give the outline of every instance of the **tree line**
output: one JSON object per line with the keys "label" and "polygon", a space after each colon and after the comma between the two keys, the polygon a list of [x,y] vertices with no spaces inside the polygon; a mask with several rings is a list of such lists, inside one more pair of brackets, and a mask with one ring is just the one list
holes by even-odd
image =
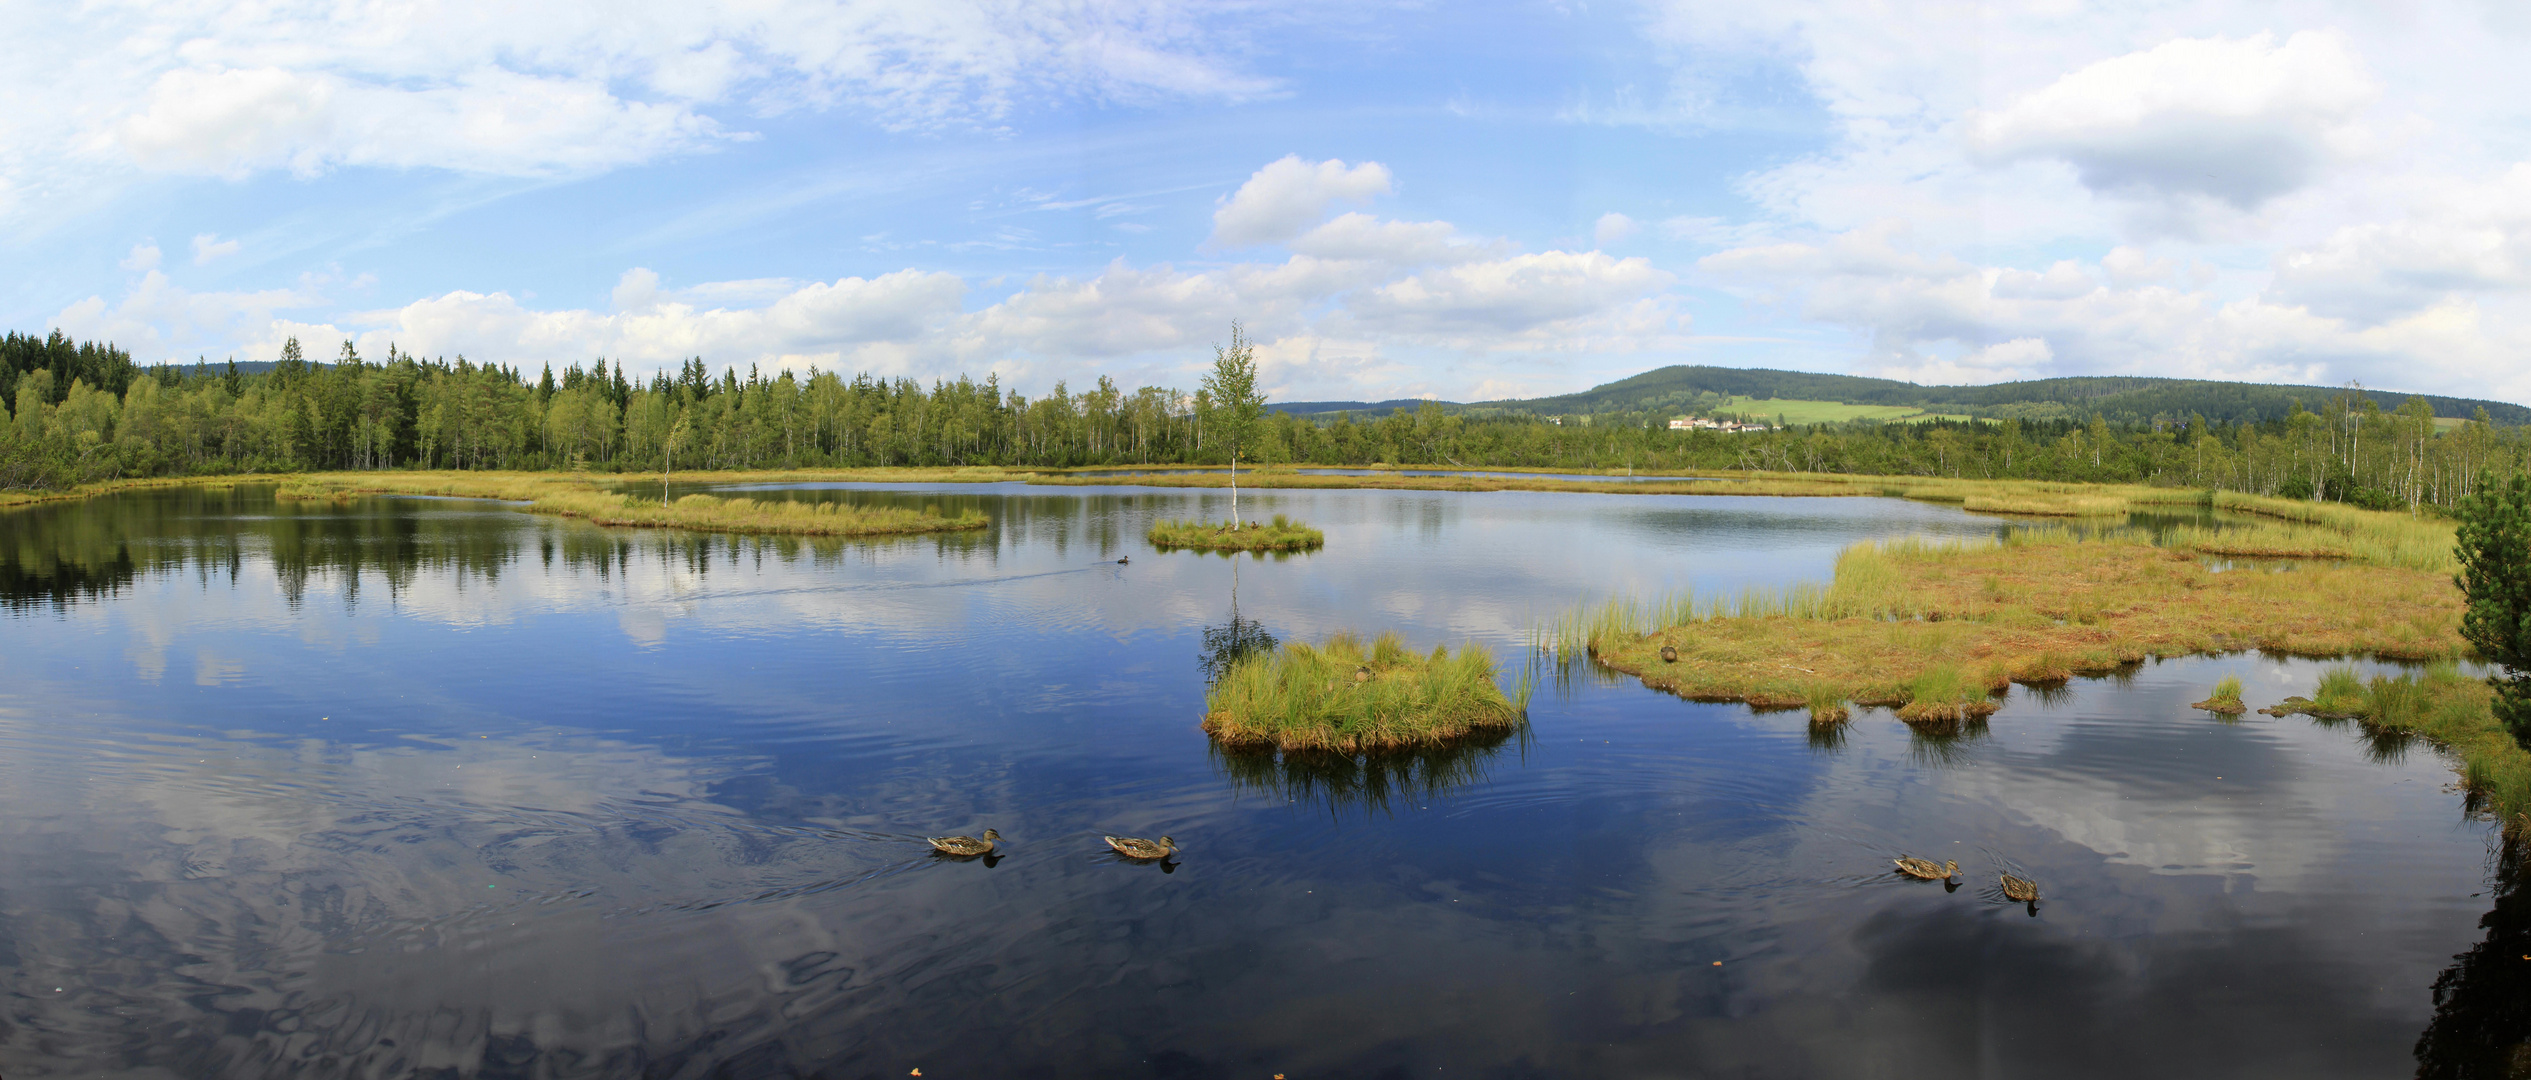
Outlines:
{"label": "tree line", "polygon": [[[389,468],[658,470],[673,452],[677,468],[1179,465],[1227,463],[1229,418],[1206,389],[1124,388],[1105,376],[1081,391],[1062,383],[1034,398],[1002,386],[996,376],[922,382],[816,370],[713,374],[699,357],[645,379],[604,360],[530,375],[517,367],[417,357],[394,348],[374,362],[346,342],[332,363],[309,363],[294,339],[265,372],[202,364],[138,366],[113,346],[70,342],[59,334],[0,338],[0,381],[9,421],[0,425],[0,489],[54,488],[119,477]],[[1378,417],[1263,415],[1244,434],[1241,461],[1267,464],[1752,470],[2146,483],[2338,500],[2379,507],[2454,507],[2489,473],[2504,477],[2524,470],[2527,430],[2487,420],[2439,421],[2422,398],[2385,410],[2372,395],[2340,394],[2259,422],[2070,420],[1825,424],[1751,433],[1669,430],[1667,412],[1616,412],[1587,417],[1462,416],[1431,405]]]}

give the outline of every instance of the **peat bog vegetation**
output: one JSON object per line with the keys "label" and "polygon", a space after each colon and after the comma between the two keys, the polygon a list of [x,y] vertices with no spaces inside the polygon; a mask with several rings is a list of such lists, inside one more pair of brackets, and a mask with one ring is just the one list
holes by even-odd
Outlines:
{"label": "peat bog vegetation", "polygon": [[[2358,682],[2351,668],[2330,672],[2312,699],[2291,698],[2271,714],[2360,720],[2389,737],[2425,736],[2454,753],[2473,805],[2493,810],[2516,839],[2531,831],[2531,755],[2498,720],[2487,681],[2458,675],[2456,662],[2481,658],[2463,633],[2454,523],[2444,519],[2237,495],[2208,496],[2208,505],[2274,519],[2224,528],[2036,525],[1979,541],[1867,540],[1840,553],[1830,583],[1713,597],[1617,598],[1569,613],[1541,632],[1539,650],[1563,662],[1584,658],[1690,700],[1743,702],[1760,710],[1808,709],[1818,725],[1845,721],[1849,705],[1889,708],[1910,724],[1943,725],[1982,718],[2014,683],[2049,687],[2079,676],[2108,676],[2151,659],[2247,652],[2306,658],[2367,657],[2429,665],[2422,674]],[[2246,712],[2238,677],[2228,677],[2193,707],[2223,715]],[[2126,502],[2118,493],[2043,493],[2070,502]]]}
{"label": "peat bog vegetation", "polygon": [[1184,521],[1165,519],[1154,523],[1146,534],[1147,542],[1162,550],[1179,548],[1219,551],[1293,551],[1312,550],[1325,546],[1324,532],[1304,524],[1290,521],[1285,515],[1275,514],[1269,522],[1259,523]]}
{"label": "peat bog vegetation", "polygon": [[1524,677],[1507,692],[1497,685],[1496,659],[1483,646],[1469,642],[1453,654],[1445,645],[1420,655],[1394,633],[1383,633],[1367,646],[1354,634],[1337,634],[1316,645],[1297,642],[1237,659],[1208,692],[1203,728],[1227,748],[1354,754],[1446,745],[1459,740],[1499,733],[1522,724],[1532,684]]}

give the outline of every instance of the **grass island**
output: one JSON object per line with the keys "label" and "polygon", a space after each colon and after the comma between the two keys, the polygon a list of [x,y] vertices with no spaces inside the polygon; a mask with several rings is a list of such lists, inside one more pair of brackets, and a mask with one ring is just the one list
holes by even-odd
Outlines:
{"label": "grass island", "polygon": [[495,499],[521,503],[527,512],[577,518],[607,526],[670,528],[714,532],[816,536],[859,536],[912,534],[985,528],[988,519],[971,511],[948,517],[928,507],[924,510],[710,496],[694,493],[671,501],[603,489],[597,482],[572,475],[484,472],[381,472],[310,474],[288,481],[275,494],[285,500],[341,500],[364,494],[427,495]]}
{"label": "grass island", "polygon": [[1396,633],[1385,633],[1367,645],[1352,634],[1338,634],[1317,645],[1297,643],[1237,660],[1208,693],[1203,728],[1225,747],[1354,753],[1447,745],[1455,741],[1514,729],[1524,722],[1530,687],[1524,679],[1507,692],[1499,685],[1492,653],[1472,642],[1453,654],[1445,645],[1423,655],[1408,648]]}
{"label": "grass island", "polygon": [[[2453,523],[2429,517],[2234,495],[2224,502],[2266,520],[2166,530],[2033,528],[1975,541],[1898,540],[1855,544],[1840,554],[1830,583],[1712,598],[1617,599],[1572,613],[1542,632],[1540,649],[1567,659],[1581,657],[1691,700],[1744,702],[1758,709],[1809,709],[1816,723],[1841,721],[1847,704],[1888,708],[1911,724],[1940,725],[1986,716],[2013,683],[2049,686],[2077,676],[2104,676],[2154,658],[2256,651],[2305,658],[2371,657],[2425,664],[2424,674],[2359,682],[2351,670],[2332,670],[2312,699],[2292,698],[2269,714],[2360,720],[2384,736],[2423,736],[2451,751],[2475,804],[2495,812],[2510,832],[2531,832],[2531,757],[2491,715],[2485,681],[2458,674],[2457,663],[2475,655],[2459,631],[2464,601],[2454,581]],[[2194,707],[2228,715],[2246,711],[2238,680],[2225,680]]]}
{"label": "grass island", "polygon": [[1166,519],[1156,522],[1147,532],[1145,539],[1155,547],[1165,549],[1183,548],[1220,551],[1289,551],[1314,550],[1323,547],[1325,540],[1322,531],[1278,514],[1267,523],[1251,523],[1242,528],[1235,522],[1182,521]]}

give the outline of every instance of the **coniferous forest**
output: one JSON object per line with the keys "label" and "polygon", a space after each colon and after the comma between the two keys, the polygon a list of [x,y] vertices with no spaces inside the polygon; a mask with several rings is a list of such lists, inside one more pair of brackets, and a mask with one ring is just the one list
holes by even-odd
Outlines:
{"label": "coniferous forest", "polygon": [[[986,381],[886,379],[826,372],[712,372],[700,357],[643,381],[602,360],[558,372],[414,357],[394,349],[372,361],[346,342],[331,363],[309,363],[294,339],[270,365],[140,365],[114,346],[72,342],[57,333],[0,337],[0,489],[50,489],[126,477],[388,468],[657,470],[670,456],[678,469],[989,465],[1027,467],[1224,463],[1229,449],[1206,432],[1212,404],[1203,394],[1153,386],[1126,390],[1105,377],[1077,392],[1062,383],[1034,398]],[[1270,413],[1242,460],[1280,464],[1744,470],[2143,483],[2335,500],[2382,508],[2452,507],[2486,476],[2522,471],[2531,430],[2476,419],[2440,423],[2422,397],[2385,410],[2375,395],[2337,394],[2262,420],[2214,423],[2196,415],[2114,423],[2102,417],[1828,424],[1739,433],[1670,430],[1668,413],[1618,411],[1576,416],[1466,415],[1432,405],[1372,417]]]}

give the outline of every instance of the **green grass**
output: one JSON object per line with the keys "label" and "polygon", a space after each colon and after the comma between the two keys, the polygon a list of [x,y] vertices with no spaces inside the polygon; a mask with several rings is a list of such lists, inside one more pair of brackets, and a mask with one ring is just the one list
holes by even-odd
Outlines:
{"label": "green grass", "polygon": [[2220,680],[2208,698],[2193,704],[2192,708],[2235,717],[2247,710],[2243,700],[2243,684],[2237,676],[2227,676]]}
{"label": "green grass", "polygon": [[1312,550],[1322,547],[1326,541],[1321,531],[1278,514],[1268,522],[1235,529],[1233,523],[1162,520],[1155,523],[1146,534],[1147,542],[1160,549],[1187,548],[1221,551],[1283,551]]}
{"label": "green grass", "polygon": [[2357,718],[2373,733],[2426,737],[2454,758],[2472,809],[2495,816],[2509,841],[2531,840],[2531,755],[2502,726],[2491,711],[2492,691],[2484,680],[2462,675],[2453,665],[2439,662],[2413,674],[2363,680],[2349,667],[2326,671],[2311,698],[2292,697],[2268,712],[2281,716],[2299,714],[2323,720]]}
{"label": "green grass", "polygon": [[1208,691],[1203,728],[1227,747],[1349,754],[1443,744],[1523,724],[1531,682],[1523,677],[1507,692],[1498,685],[1495,660],[1484,647],[1470,643],[1454,654],[1442,646],[1425,655],[1409,650],[1398,635],[1386,632],[1367,645],[1352,634],[1338,634],[1317,645],[1294,643],[1274,652],[1242,658]]}
{"label": "green grass", "polygon": [[929,508],[920,511],[891,507],[857,507],[844,504],[689,495],[668,503],[638,495],[604,491],[587,479],[547,474],[480,472],[376,472],[310,475],[276,490],[276,498],[288,500],[341,500],[356,494],[415,494],[494,499],[523,503],[527,512],[585,519],[598,525],[670,528],[715,532],[817,536],[854,536],[908,534],[984,528],[988,519],[969,510],[951,518]]}

